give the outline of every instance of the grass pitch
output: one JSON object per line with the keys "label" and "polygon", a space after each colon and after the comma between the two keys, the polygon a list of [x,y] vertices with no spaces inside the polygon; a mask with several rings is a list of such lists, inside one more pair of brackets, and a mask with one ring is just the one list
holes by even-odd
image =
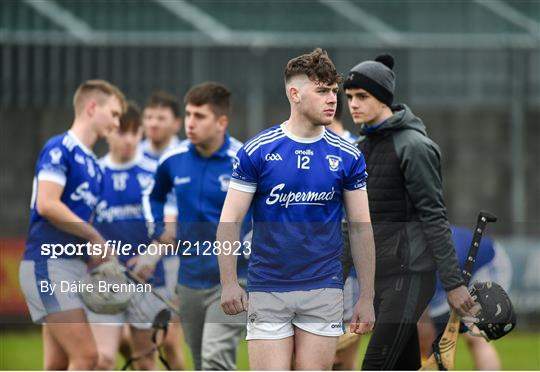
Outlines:
{"label": "grass pitch", "polygon": [[[30,331],[12,332],[0,332],[0,370],[42,370],[42,355],[41,334],[38,328]],[[536,333],[515,332],[494,343],[499,352],[504,370],[540,370],[540,334]],[[463,370],[473,370],[473,363],[466,346],[461,337],[458,344],[458,349],[456,361],[456,369]],[[243,370],[249,369],[248,363],[246,342],[244,340],[238,350],[238,369]],[[364,338],[361,343],[358,363],[360,367],[369,338]],[[191,370],[192,364],[189,350],[186,346],[184,350],[186,358],[187,368]],[[120,368],[122,362],[119,357],[118,368]]]}

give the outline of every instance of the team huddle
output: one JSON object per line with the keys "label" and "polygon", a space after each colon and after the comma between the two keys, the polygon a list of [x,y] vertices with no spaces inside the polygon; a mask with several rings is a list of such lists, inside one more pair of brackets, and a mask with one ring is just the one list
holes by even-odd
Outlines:
{"label": "team huddle", "polygon": [[[407,106],[393,104],[395,81],[393,57],[386,55],[355,65],[342,83],[351,117],[360,128],[359,139],[344,130],[339,121],[342,103],[338,96],[342,77],[325,51],[318,49],[288,61],[283,79],[290,108],[290,118],[243,143],[228,135],[231,93],[222,83],[206,82],[193,86],[184,96],[185,141],[176,136],[182,125],[180,105],[174,97],[161,91],[152,95],[141,112],[118,88],[103,80],[89,80],[80,85],[73,98],[75,117],[70,130],[47,141],[38,158],[34,176],[29,233],[20,272],[20,283],[33,321],[43,325],[44,369],[114,369],[119,352],[137,369],[158,369],[157,356],[171,369],[184,370],[183,339],[190,346],[194,370],[235,370],[237,347],[242,338],[247,339],[250,369],[291,370],[355,369],[360,335],[373,332],[363,362],[362,369],[419,369],[421,357],[417,323],[434,295],[439,274],[436,308],[447,298],[450,307],[471,320],[479,314],[479,306],[464,285],[443,198],[439,148],[427,135],[424,124]],[[90,244],[105,247],[113,241],[132,247],[148,247],[112,255],[72,254],[67,249],[52,257],[43,247]],[[155,329],[160,325],[166,308],[173,316],[157,346]],[[99,138],[107,140],[108,154],[98,160],[91,149]],[[151,246],[178,246],[181,250],[150,251]],[[97,284],[94,290],[76,290],[81,283]],[[99,284],[113,281],[115,286],[101,292]]]}

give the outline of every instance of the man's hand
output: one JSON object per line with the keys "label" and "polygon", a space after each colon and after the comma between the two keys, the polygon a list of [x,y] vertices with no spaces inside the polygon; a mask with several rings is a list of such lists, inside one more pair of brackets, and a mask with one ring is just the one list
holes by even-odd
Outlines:
{"label": "man's hand", "polygon": [[90,270],[105,262],[113,258],[113,256],[109,254],[106,241],[99,234],[95,234],[94,236],[90,238],[88,243],[93,247],[101,247],[102,251],[106,254],[104,258],[102,253],[102,255],[90,255],[89,257],[88,266]]}
{"label": "man's hand", "polygon": [[160,243],[167,244],[175,244],[175,237],[174,232],[170,231],[170,229],[165,229],[163,233],[159,238],[158,240]]}
{"label": "man's hand", "polygon": [[372,331],[375,323],[375,316],[373,302],[373,298],[368,298],[360,297],[354,308],[350,326],[350,332],[358,334],[366,334]]}
{"label": "man's hand", "polygon": [[152,277],[154,273],[156,264],[159,260],[160,256],[145,255],[141,256],[135,256],[127,261],[127,267],[133,267],[133,271],[137,276],[146,281]]}
{"label": "man's hand", "polygon": [[456,309],[460,316],[474,316],[478,307],[473,299],[470,294],[467,288],[463,284],[461,286],[447,292],[447,297],[449,305],[453,308]]}
{"label": "man's hand", "polygon": [[243,288],[236,282],[228,284],[222,285],[221,301],[221,305],[224,312],[229,315],[235,315],[248,310],[248,302],[247,295]]}

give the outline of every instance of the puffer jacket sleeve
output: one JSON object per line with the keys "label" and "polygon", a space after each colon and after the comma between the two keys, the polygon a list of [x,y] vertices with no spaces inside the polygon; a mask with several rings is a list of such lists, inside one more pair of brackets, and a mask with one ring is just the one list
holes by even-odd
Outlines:
{"label": "puffer jacket sleeve", "polygon": [[435,260],[442,284],[447,291],[458,287],[464,283],[459,266],[455,249],[453,243],[443,195],[440,159],[440,152],[438,146],[427,137],[415,131],[408,131],[407,135],[396,138],[395,144],[401,167],[404,176],[406,189],[420,220],[428,248],[432,253]]}

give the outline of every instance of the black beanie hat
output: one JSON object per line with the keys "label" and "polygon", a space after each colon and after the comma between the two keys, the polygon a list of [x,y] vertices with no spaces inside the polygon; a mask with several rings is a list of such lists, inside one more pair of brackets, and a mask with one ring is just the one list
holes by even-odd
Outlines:
{"label": "black beanie hat", "polygon": [[395,86],[395,75],[392,69],[394,65],[394,58],[389,54],[384,54],[375,58],[375,61],[365,61],[353,67],[349,73],[343,85],[343,89],[354,88],[359,88],[364,89],[380,101],[390,107],[393,101]]}

